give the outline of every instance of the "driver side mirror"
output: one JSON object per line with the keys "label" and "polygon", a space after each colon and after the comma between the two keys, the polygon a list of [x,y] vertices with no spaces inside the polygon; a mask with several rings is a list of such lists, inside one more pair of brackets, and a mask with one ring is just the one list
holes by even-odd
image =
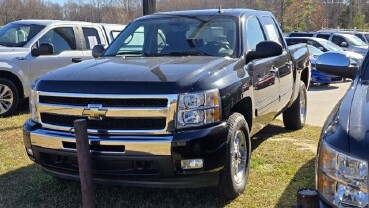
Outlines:
{"label": "driver side mirror", "polygon": [[54,46],[50,43],[41,43],[39,47],[32,50],[32,55],[35,56],[46,55],[50,55],[54,54]]}
{"label": "driver side mirror", "polygon": [[356,63],[351,63],[351,61],[346,55],[342,53],[332,52],[326,52],[318,57],[316,61],[316,69],[323,72],[330,74],[347,78],[355,79],[356,76],[358,71],[358,68]]}
{"label": "driver side mirror", "polygon": [[92,50],[92,56],[95,58],[97,58],[101,56],[104,51],[105,50],[104,45],[100,44],[99,45],[95,45]]}
{"label": "driver side mirror", "polygon": [[283,49],[281,45],[279,43],[272,41],[262,41],[256,45],[256,49],[253,51],[251,51],[247,52],[246,57],[246,61],[247,63],[252,60],[277,56],[281,55],[283,53]]}

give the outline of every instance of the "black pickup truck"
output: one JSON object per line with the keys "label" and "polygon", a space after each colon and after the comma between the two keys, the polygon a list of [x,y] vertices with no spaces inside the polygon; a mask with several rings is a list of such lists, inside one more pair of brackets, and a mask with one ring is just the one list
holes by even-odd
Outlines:
{"label": "black pickup truck", "polygon": [[101,57],[62,68],[42,76],[34,83],[30,98],[31,117],[24,125],[24,142],[28,155],[47,172],[57,177],[69,179],[78,179],[78,171],[73,121],[82,118],[87,119],[94,181],[98,183],[108,183],[141,186],[182,188],[211,187],[222,197],[232,200],[244,191],[248,176],[251,151],[250,137],[278,115],[282,114],[286,128],[295,130],[304,127],[307,106],[306,87],[309,82],[310,66],[307,45],[295,45],[288,49],[276,20],[270,12],[245,9],[225,9],[221,10],[206,10],[159,13],[139,18],[131,23],[104,52],[102,46],[95,46],[93,54]]}

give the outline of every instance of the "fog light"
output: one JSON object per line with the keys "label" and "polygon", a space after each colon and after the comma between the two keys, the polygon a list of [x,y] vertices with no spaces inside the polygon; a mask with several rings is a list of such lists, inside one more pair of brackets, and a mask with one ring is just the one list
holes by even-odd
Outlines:
{"label": "fog light", "polygon": [[191,159],[187,160],[181,160],[181,168],[185,170],[188,169],[198,169],[203,167],[203,159]]}
{"label": "fog light", "polygon": [[27,147],[26,150],[28,154],[29,155],[33,156],[33,152],[31,148]]}

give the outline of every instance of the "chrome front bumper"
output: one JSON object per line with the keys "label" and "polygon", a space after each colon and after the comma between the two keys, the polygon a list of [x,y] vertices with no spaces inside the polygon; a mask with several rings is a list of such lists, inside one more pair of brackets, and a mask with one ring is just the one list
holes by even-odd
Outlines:
{"label": "chrome front bumper", "polygon": [[[117,154],[133,156],[146,155],[171,156],[171,144],[173,137],[171,136],[103,136],[97,136],[89,135],[89,141],[90,145],[113,146],[123,146],[124,148],[123,152],[105,151],[99,151],[99,153],[106,154]],[[76,140],[74,134],[70,133],[58,132],[52,130],[38,129],[31,132],[30,135],[31,145],[43,148],[67,151],[76,152],[76,149],[65,146],[65,143],[71,144],[75,144]]]}

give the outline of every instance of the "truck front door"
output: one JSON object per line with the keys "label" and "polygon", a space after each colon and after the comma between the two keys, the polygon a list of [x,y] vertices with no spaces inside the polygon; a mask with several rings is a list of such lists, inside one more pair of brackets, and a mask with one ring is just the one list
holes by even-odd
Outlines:
{"label": "truck front door", "polygon": [[261,22],[263,23],[264,29],[266,35],[268,40],[274,41],[280,43],[283,49],[283,53],[280,55],[273,58],[273,62],[272,66],[273,70],[276,74],[277,79],[279,84],[279,111],[287,105],[291,98],[294,81],[292,70],[292,60],[280,30],[275,21],[271,16],[261,16]]}
{"label": "truck front door", "polygon": [[[255,113],[258,119],[263,122],[263,124],[268,122],[274,118],[278,109],[279,101],[279,82],[277,78],[277,71],[274,67],[275,63],[274,57],[269,58],[265,58],[261,59],[253,60],[246,64],[246,68],[253,80],[254,102],[256,112]],[[261,42],[266,40],[266,36],[257,17],[249,17],[246,22],[246,32],[244,33],[245,47],[248,51],[252,51],[256,49],[256,45]]]}
{"label": "truck front door", "polygon": [[63,67],[78,61],[82,60],[83,53],[79,45],[76,44],[80,41],[76,41],[75,30],[72,26],[70,27],[56,27],[51,29],[40,38],[35,44],[32,48],[37,48],[40,44],[44,43],[48,43],[52,44],[54,49],[54,53],[49,55],[32,56],[30,60],[31,67],[30,68],[30,72],[33,82],[36,78],[45,73],[58,68]]}

